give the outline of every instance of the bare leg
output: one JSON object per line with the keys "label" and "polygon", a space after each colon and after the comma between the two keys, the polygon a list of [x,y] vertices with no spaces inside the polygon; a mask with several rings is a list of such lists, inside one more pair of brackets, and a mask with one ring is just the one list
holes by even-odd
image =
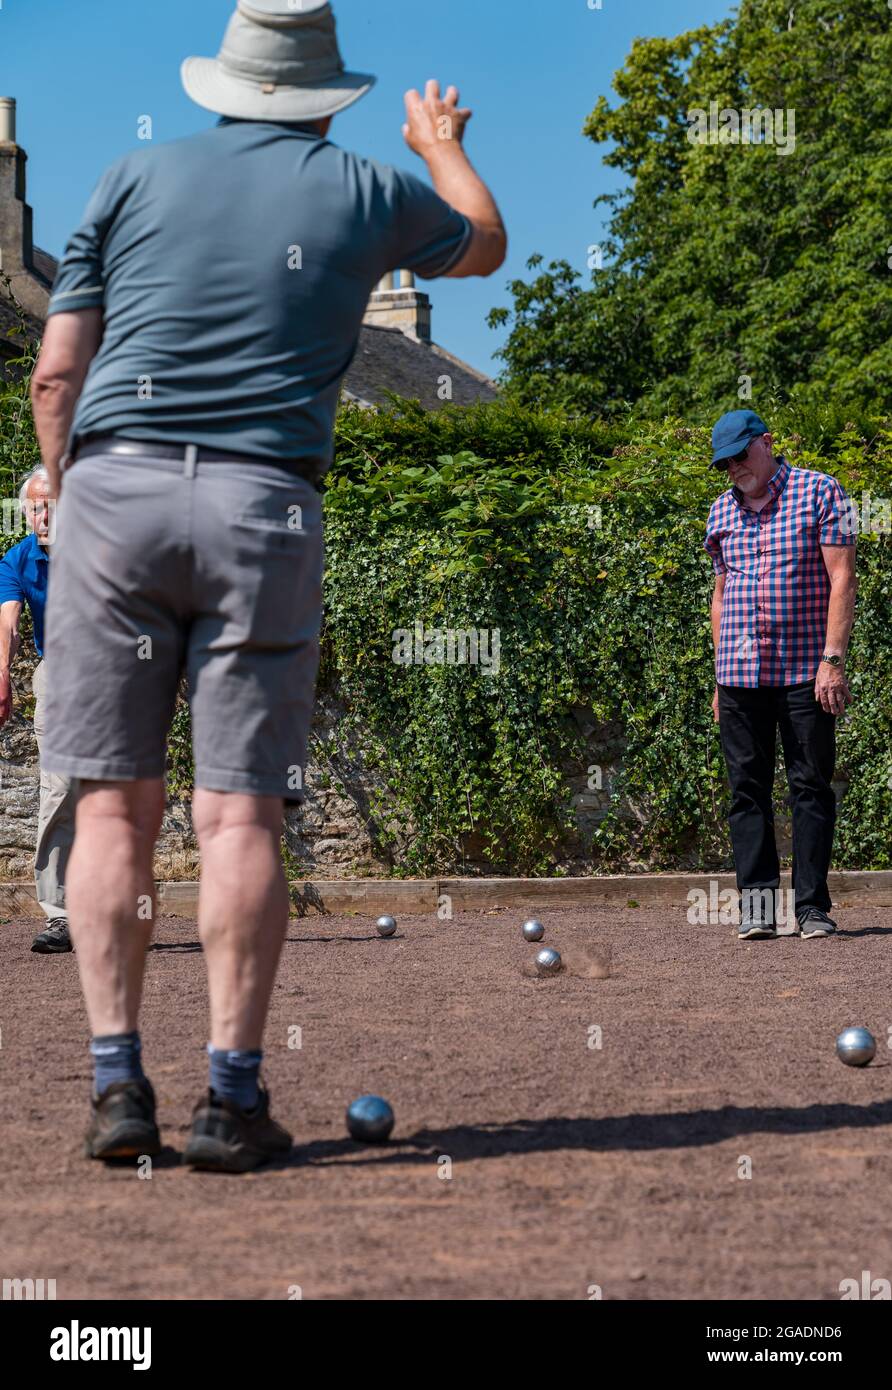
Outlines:
{"label": "bare leg", "polygon": [[76,814],[75,838],[68,866],[66,893],[69,919],[92,1035],[125,1034],[137,1029],[146,953],[154,923],[153,854],[164,810],[163,779],[142,779],[130,782],[82,781]]}
{"label": "bare leg", "polygon": [[192,817],[201,852],[201,880],[197,923],[207,962],[210,1003],[210,1042],[217,1049],[252,1049],[261,1048],[265,1020],[287,924],[289,908],[287,885],[280,854],[284,802],[278,797],[215,792],[196,787],[192,804]]}

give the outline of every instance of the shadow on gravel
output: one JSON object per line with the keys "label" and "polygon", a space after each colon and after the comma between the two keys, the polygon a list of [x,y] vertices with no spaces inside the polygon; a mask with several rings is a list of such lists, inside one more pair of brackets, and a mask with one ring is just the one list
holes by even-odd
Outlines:
{"label": "shadow on gravel", "polygon": [[389,943],[408,939],[406,934],[399,932],[388,938],[381,938],[375,931],[368,935],[358,936],[303,936],[299,937],[291,936],[286,937],[285,944],[328,944],[380,942],[384,949]]}
{"label": "shadow on gravel", "polygon": [[[392,937],[383,939],[374,931],[367,935],[359,936],[287,936],[284,944],[328,944],[380,942],[383,948],[392,942],[407,940],[407,933],[399,932]],[[152,942],[147,949],[151,951],[161,951],[182,954],[186,953],[203,952],[203,947],[199,941],[193,942]]]}
{"label": "shadow on gravel", "polygon": [[734,1137],[756,1133],[803,1134],[827,1130],[892,1125],[892,1100],[859,1106],[847,1104],[815,1105],[800,1109],[724,1107],[716,1110],[595,1118],[520,1120],[504,1125],[460,1126],[443,1130],[427,1130],[381,1145],[363,1146],[350,1139],[317,1141],[295,1148],[290,1158],[275,1166],[323,1166],[339,1163],[429,1164],[442,1155],[463,1160],[562,1150],[621,1151],[691,1148],[720,1143]]}

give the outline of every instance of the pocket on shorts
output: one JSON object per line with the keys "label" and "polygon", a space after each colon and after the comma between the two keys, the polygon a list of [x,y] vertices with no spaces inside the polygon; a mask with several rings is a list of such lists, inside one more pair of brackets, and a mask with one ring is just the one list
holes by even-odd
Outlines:
{"label": "pocket on shorts", "polygon": [[304,480],[274,472],[272,476],[245,479],[244,475],[234,480],[229,499],[231,523],[239,528],[291,537],[305,534],[319,524],[320,510],[318,495]]}

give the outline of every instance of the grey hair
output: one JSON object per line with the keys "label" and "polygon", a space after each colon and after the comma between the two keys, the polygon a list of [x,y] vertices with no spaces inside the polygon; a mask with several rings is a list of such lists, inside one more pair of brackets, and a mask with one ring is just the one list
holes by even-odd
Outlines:
{"label": "grey hair", "polygon": [[49,478],[48,472],[45,466],[38,465],[26,474],[21,484],[18,496],[19,504],[22,516],[27,516],[26,504],[28,499],[27,495],[28,489],[35,478],[39,478],[48,482]]}

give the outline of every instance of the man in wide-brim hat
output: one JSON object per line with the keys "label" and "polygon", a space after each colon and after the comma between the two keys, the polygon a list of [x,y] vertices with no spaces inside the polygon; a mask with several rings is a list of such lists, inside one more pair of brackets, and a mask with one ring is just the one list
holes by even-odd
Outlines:
{"label": "man in wide-brim hat", "polygon": [[407,93],[406,142],[426,163],[434,186],[341,149],[325,139],[333,116],[369,91],[373,77],[343,68],[331,6],[318,0],[239,0],[216,59],[188,58],[181,72],[189,96],[222,119],[200,135],[124,156],[103,175],[59,268],[33,391],[36,426],[54,494],[61,488],[48,622],[47,770],[79,780],[76,834],[68,871],[67,903],[91,1028],[95,1076],[86,1152],[100,1160],[159,1152],[154,1093],[141,1068],[138,1016],[153,909],[153,851],[163,815],[166,742],[181,670],[189,679],[195,773],[192,812],[202,863],[199,921],[210,992],[210,1085],[195,1108],[185,1160],[194,1166],[241,1172],[290,1149],[291,1137],[272,1119],[259,1072],[264,1025],[288,915],[288,893],[279,852],[284,803],[300,801],[318,655],[322,560],[319,481],[331,462],[334,412],[371,291],[386,272],[404,267],[424,277],[489,275],[504,262],[506,239],[498,209],[462,149],[469,112],[454,87]]}

